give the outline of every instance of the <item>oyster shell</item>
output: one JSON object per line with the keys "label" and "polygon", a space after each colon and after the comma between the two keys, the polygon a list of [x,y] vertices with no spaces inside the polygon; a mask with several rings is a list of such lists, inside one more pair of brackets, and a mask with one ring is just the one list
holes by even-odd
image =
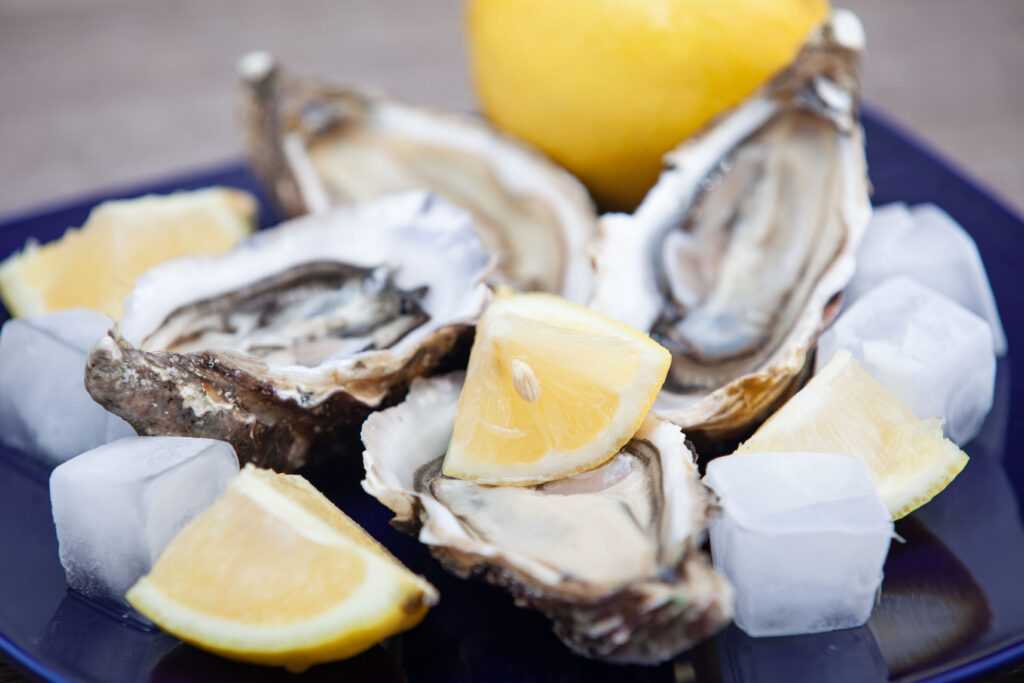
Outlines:
{"label": "oyster shell", "polygon": [[219,257],[186,257],[157,266],[139,278],[116,328],[92,348],[86,366],[86,387],[95,400],[133,425],[139,433],[200,436],[230,441],[241,460],[284,471],[298,469],[314,454],[354,439],[358,426],[370,411],[401,399],[411,379],[432,371],[451,351],[467,347],[474,323],[490,296],[482,281],[494,263],[473,232],[469,215],[426,193],[414,193],[295,220],[257,234],[233,250]]}
{"label": "oyster shell", "polygon": [[462,577],[478,576],[511,592],[517,603],[539,609],[552,620],[555,632],[570,648],[587,656],[610,661],[651,663],[665,660],[727,624],[732,610],[732,589],[700,550],[709,509],[710,495],[700,482],[693,458],[678,427],[657,419],[649,419],[637,434],[610,462],[594,470],[532,487],[493,487],[445,477],[439,472],[451,432],[464,374],[455,374],[414,381],[405,402],[370,416],[363,427],[365,477],[363,488],[395,513],[393,525],[418,536],[447,569]]}
{"label": "oyster shell", "polygon": [[840,10],[807,43],[792,65],[759,92],[665,156],[666,169],[634,215],[610,214],[602,218],[595,258],[597,273],[592,307],[647,332],[673,352],[672,368],[654,409],[694,436],[717,440],[741,436],[794,391],[819,333],[837,312],[838,297],[855,270],[855,251],[871,214],[862,131],[856,119],[859,59],[864,35],[856,16]]}
{"label": "oyster shell", "polygon": [[254,167],[286,215],[325,211],[328,207],[369,200],[388,193],[425,188],[470,211],[483,245],[499,259],[491,281],[524,289],[556,292],[580,304],[590,296],[592,272],[587,251],[596,229],[596,214],[585,188],[571,175],[528,146],[500,132],[478,118],[413,107],[365,89],[327,85],[280,76],[273,57],[261,52],[249,54],[238,63],[243,87],[246,143]]}

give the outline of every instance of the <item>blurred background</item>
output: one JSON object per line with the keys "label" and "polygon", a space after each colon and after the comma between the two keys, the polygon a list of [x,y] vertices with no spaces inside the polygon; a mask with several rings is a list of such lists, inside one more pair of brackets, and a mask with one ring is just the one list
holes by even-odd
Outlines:
{"label": "blurred background", "polygon": [[[469,111],[475,108],[467,72],[460,17],[462,0],[304,0],[298,3],[281,0],[178,0],[153,4],[125,0],[0,0],[0,213],[19,212],[45,203],[229,160],[240,155],[235,103],[234,63],[241,54],[256,47],[273,51],[294,71],[377,86],[412,102]],[[864,80],[865,99],[992,188],[1020,213],[1024,213],[1024,7],[1022,0],[848,0],[837,4],[857,11],[866,26],[869,47]]]}

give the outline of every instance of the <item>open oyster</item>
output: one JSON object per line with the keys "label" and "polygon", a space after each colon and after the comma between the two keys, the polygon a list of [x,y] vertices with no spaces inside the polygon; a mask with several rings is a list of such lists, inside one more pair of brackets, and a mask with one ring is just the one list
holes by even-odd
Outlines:
{"label": "open oyster", "polygon": [[473,324],[490,296],[482,281],[494,262],[475,236],[469,215],[426,193],[411,193],[289,222],[254,236],[221,257],[185,257],[155,267],[139,278],[116,328],[92,348],[87,361],[86,386],[93,398],[145,434],[191,435],[230,441],[241,460],[288,472],[305,464],[310,455],[351,439],[368,412],[401,399],[412,378],[431,372],[455,347],[467,348]]}
{"label": "open oyster", "polygon": [[592,273],[587,252],[596,229],[596,214],[586,190],[574,177],[522,142],[500,132],[478,118],[413,107],[368,90],[323,84],[280,76],[273,58],[265,52],[249,54],[238,63],[243,86],[246,142],[253,165],[287,215],[324,211],[330,206],[361,202],[389,193],[424,188],[471,212],[483,246],[499,258],[491,281],[524,289],[555,292],[581,304],[590,296]]}
{"label": "open oyster", "polygon": [[759,92],[665,156],[667,168],[634,215],[610,214],[602,218],[595,258],[597,273],[592,307],[647,332],[673,352],[672,368],[654,409],[693,435],[716,439],[739,436],[791,394],[821,330],[837,312],[838,295],[854,273],[856,249],[871,214],[862,131],[856,119],[859,57],[863,46],[863,29],[854,14],[840,10],[807,43],[792,65]]}
{"label": "open oyster", "polygon": [[732,611],[732,590],[726,580],[712,569],[701,548],[711,498],[699,480],[693,458],[678,427],[652,417],[637,434],[610,462],[594,470],[532,487],[493,487],[445,477],[439,472],[451,433],[463,375],[457,374],[415,380],[404,403],[369,416],[363,428],[365,477],[363,488],[396,513],[393,525],[415,534],[448,569],[461,577],[478,576],[511,592],[517,603],[538,609],[552,619],[556,634],[572,649],[589,657],[618,662],[661,662],[727,624]]}

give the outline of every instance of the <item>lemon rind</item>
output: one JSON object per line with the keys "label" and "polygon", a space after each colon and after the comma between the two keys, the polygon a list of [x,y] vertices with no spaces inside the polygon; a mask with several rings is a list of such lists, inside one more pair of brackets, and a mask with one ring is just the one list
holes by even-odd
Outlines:
{"label": "lemon rind", "polygon": [[327,661],[359,652],[388,636],[411,627],[421,620],[430,606],[418,586],[409,586],[401,576],[396,580],[386,567],[369,566],[363,586],[349,597],[316,616],[285,625],[254,625],[205,613],[172,600],[147,578],[140,579],[126,594],[128,602],[164,630],[202,648],[253,661],[284,664],[291,660]]}
{"label": "lemon rind", "polygon": [[920,478],[932,483],[924,492],[907,493],[906,490],[916,490],[920,487],[911,487],[909,482],[893,490],[888,491],[882,496],[894,520],[900,519],[929,502],[949,486],[969,462],[968,456],[950,441],[944,449],[946,453],[944,458],[937,458],[926,471],[928,474]]}

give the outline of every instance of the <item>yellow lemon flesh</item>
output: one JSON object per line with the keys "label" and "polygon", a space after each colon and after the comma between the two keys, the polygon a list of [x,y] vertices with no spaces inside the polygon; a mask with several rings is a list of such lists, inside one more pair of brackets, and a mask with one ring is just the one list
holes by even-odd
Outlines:
{"label": "yellow lemon flesh", "polygon": [[967,455],[942,435],[941,419],[918,420],[911,410],[860,367],[848,350],[836,352],[832,360],[800,391],[762,425],[752,437],[738,448],[736,453],[769,452],[824,452],[848,455],[863,461],[894,519],[899,519],[926,503],[945,488],[959,473],[968,461]]}
{"label": "yellow lemon flesh", "polygon": [[35,315],[80,306],[103,312],[117,320],[122,314],[122,301],[133,288],[135,279],[147,269],[163,261],[186,254],[217,254],[229,249],[253,231],[257,209],[256,199],[244,191],[222,188],[211,188],[203,190],[104,202],[94,209],[81,229],[71,228],[59,239],[41,246],[32,242],[0,264],[0,297],[13,316]]}
{"label": "yellow lemon flesh", "polygon": [[831,10],[825,0],[469,0],[466,17],[473,78],[482,107],[494,123],[535,144],[579,177],[605,209],[631,210],[656,180],[662,155],[709,121],[714,115],[739,103],[795,57],[803,41]]}
{"label": "yellow lemon flesh", "polygon": [[438,597],[435,588],[411,572],[300,476],[278,474],[247,465],[211,507],[190,522],[167,546],[152,569],[126,593],[129,603],[165,630],[194,645],[232,659],[302,671],[313,664],[353,656],[389,636],[415,626]]}
{"label": "yellow lemon flesh", "polygon": [[672,355],[646,335],[601,314],[547,294],[501,295],[493,301],[479,321],[464,384],[457,403],[454,431],[442,468],[445,475],[491,484],[526,485],[552,480],[595,467],[610,459],[639,429],[666,377]]}

